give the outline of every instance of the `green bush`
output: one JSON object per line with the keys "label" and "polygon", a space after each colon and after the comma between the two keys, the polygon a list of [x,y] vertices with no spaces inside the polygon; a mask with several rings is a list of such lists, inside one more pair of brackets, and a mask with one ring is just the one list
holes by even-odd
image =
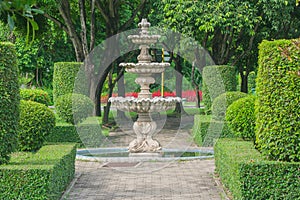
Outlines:
{"label": "green bush", "polygon": [[214,66],[210,66],[204,67],[203,72],[203,101],[205,105],[206,110],[209,114],[214,99],[223,93],[229,91],[236,91],[237,81],[236,76],[237,72],[235,67],[231,66],[223,65],[216,65]]}
{"label": "green bush", "polygon": [[74,176],[75,170],[75,161],[76,149],[74,144],[65,144],[63,145],[50,145],[42,147],[37,153],[14,153],[9,164],[0,166],[0,199],[27,199],[50,200],[58,200]]}
{"label": "green bush", "polygon": [[19,103],[20,99],[19,95],[18,76],[18,72],[16,56],[14,45],[10,43],[0,43],[0,145],[0,165],[9,161],[9,154],[14,150],[16,143],[16,135],[19,117]]}
{"label": "green bush", "polygon": [[234,134],[236,134],[237,137],[241,137],[246,140],[251,140],[255,141],[255,134],[254,130],[255,126],[255,117],[254,113],[255,107],[254,109],[255,101],[255,96],[249,95],[249,96],[239,99],[231,104],[227,109],[226,113],[226,117],[225,117],[229,127]]}
{"label": "green bush", "polygon": [[20,100],[20,117],[18,135],[18,149],[22,151],[36,151],[41,148],[45,140],[45,136],[49,134],[52,130],[55,125],[55,117],[53,112],[49,108],[42,104],[36,102],[30,101]]}
{"label": "green bush", "polygon": [[46,141],[48,144],[51,143],[63,143],[67,142],[78,143],[80,147],[93,147],[91,148],[99,147],[103,147],[103,143],[105,140],[105,136],[102,130],[100,122],[101,120],[102,122],[101,118],[97,117],[91,117],[76,126],[70,124],[64,123],[60,123],[55,126],[51,133],[47,136],[46,137]]}
{"label": "green bush", "polygon": [[92,114],[94,106],[92,100],[86,96],[85,95],[77,94],[71,94],[71,93],[58,97],[55,106],[57,112],[60,117],[68,123],[75,124],[77,124],[85,119]]}
{"label": "green bush", "polygon": [[212,115],[214,119],[219,120],[224,120],[225,118],[226,111],[228,107],[229,106],[235,101],[239,99],[247,96],[247,94],[246,93],[238,92],[226,92],[217,97],[213,102],[212,107]]}
{"label": "green bush", "polygon": [[256,87],[256,76],[257,78],[255,71],[254,73],[253,71],[249,73],[248,78],[248,93],[251,94],[252,92],[252,95],[255,91]]}
{"label": "green bush", "polygon": [[300,53],[300,38],[292,40],[263,41],[259,47],[259,64],[256,90],[257,94],[256,109],[256,140],[257,146],[265,156],[273,160],[290,161],[300,161],[300,105],[300,61],[299,57]]}
{"label": "green bush", "polygon": [[51,101],[48,95],[48,93],[41,89],[20,89],[20,96],[22,100],[29,100],[37,102],[48,106],[49,105]]}
{"label": "green bush", "polygon": [[249,199],[260,199],[289,200],[291,199],[300,200],[300,179],[299,181],[300,173],[300,163],[268,161],[255,149],[252,142],[245,141],[241,141],[234,139],[219,139],[214,147],[216,170],[220,177],[224,186],[229,189],[232,194],[234,199],[238,200]]}
{"label": "green bush", "polygon": [[[82,63],[76,62],[59,62],[54,64],[53,85],[53,99],[54,103],[56,103],[56,99],[60,96],[65,95],[69,93],[73,93],[74,87],[75,82],[78,77],[78,73],[80,70],[81,65],[82,67]],[[79,90],[74,93],[86,94],[87,89],[85,83],[81,82],[81,85],[76,86],[76,90]]]}
{"label": "green bush", "polygon": [[217,138],[228,138],[234,137],[234,133],[228,128],[228,124],[227,123],[223,121],[219,121],[212,119],[211,120],[211,115],[195,115],[194,118],[194,124],[192,130],[193,139],[198,146],[213,146]]}

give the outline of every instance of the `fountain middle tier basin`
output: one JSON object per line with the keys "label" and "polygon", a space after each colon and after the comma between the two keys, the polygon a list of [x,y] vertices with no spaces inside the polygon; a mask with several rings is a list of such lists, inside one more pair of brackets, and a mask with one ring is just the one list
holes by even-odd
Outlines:
{"label": "fountain middle tier basin", "polygon": [[122,111],[127,111],[132,112],[143,113],[160,112],[175,108],[176,103],[177,103],[181,102],[181,98],[177,97],[170,97],[162,98],[164,97],[145,98],[125,97],[112,97],[108,100],[113,104],[111,105]]}
{"label": "fountain middle tier basin", "polygon": [[137,63],[120,63],[119,66],[124,67],[125,67],[127,72],[138,74],[147,74],[158,73],[162,73],[165,69],[165,68],[170,66],[170,63],[155,63],[157,62],[150,63],[144,62],[141,62]]}

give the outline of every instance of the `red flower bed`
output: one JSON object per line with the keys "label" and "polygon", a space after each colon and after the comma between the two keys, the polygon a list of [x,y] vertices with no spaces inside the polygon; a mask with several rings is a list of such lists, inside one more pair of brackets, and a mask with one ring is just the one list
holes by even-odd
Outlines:
{"label": "red flower bed", "polygon": [[[196,92],[192,90],[188,90],[186,91],[182,91],[182,98],[185,98],[187,102],[195,102],[197,100],[196,93]],[[133,97],[137,98],[138,97],[138,93],[136,92],[130,92],[125,94],[126,97]],[[174,92],[164,92],[164,97],[176,97],[176,93]],[[161,95],[161,91],[159,90],[152,93],[152,97],[160,97]],[[106,103],[108,99],[108,97],[107,95],[103,95],[102,97],[101,95],[101,103]],[[200,96],[200,100],[202,100],[202,91],[199,91]],[[114,97],[118,96],[118,95],[114,93],[112,96]]]}

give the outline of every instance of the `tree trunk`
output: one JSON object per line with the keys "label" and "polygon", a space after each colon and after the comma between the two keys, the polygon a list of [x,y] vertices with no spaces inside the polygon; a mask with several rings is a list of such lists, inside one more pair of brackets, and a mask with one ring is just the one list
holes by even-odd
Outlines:
{"label": "tree trunk", "polygon": [[[174,60],[175,64],[176,76],[176,96],[181,98],[182,96],[182,59],[178,54]],[[176,103],[176,106],[174,112],[177,113],[182,113],[183,109],[183,106],[181,101],[180,103]]]}
{"label": "tree trunk", "polygon": [[240,73],[241,79],[241,92],[248,93],[248,74],[250,73],[246,72],[247,73],[242,72]]}

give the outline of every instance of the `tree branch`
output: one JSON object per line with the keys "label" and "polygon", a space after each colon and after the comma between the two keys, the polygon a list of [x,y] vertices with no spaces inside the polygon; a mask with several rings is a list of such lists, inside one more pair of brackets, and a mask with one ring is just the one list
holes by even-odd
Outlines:
{"label": "tree branch", "polygon": [[110,24],[110,21],[108,15],[106,14],[101,6],[100,2],[99,1],[95,1],[96,5],[96,6],[99,10],[104,19],[107,24]]}
{"label": "tree branch", "polygon": [[142,10],[143,7],[146,1],[147,0],[141,0],[141,1],[139,5],[136,9],[132,14],[130,18],[121,26],[120,31],[120,32],[124,31],[132,24],[135,17],[140,10]]}

